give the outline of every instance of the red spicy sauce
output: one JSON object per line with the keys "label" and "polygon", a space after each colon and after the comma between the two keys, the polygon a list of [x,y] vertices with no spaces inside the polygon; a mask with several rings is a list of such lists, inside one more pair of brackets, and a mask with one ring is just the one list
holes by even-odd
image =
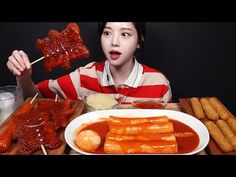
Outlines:
{"label": "red spicy sauce", "polygon": [[[178,145],[178,153],[183,154],[181,153],[186,153],[191,152],[198,146],[199,142],[199,137],[195,131],[190,127],[181,122],[177,121],[178,120],[169,119],[173,124],[174,128],[174,132],[177,133],[192,132],[193,136],[187,137],[176,137],[176,138]],[[109,131],[109,127],[107,121],[103,121],[99,122],[96,122],[88,125],[80,131],[87,130],[92,130],[97,132],[100,136],[102,141],[100,147],[93,153],[98,154],[106,154],[103,149],[107,132]]]}
{"label": "red spicy sauce", "polygon": [[178,153],[185,153],[192,152],[198,145],[200,140],[198,134],[190,127],[181,122],[176,120],[170,119],[170,122],[172,122],[174,127],[174,132],[177,133],[190,132],[194,135],[193,136],[185,137],[176,137],[176,138],[178,145]]}
{"label": "red spicy sauce", "polygon": [[135,102],[134,101],[134,105],[136,108],[145,109],[164,109],[164,103],[160,103],[155,101],[143,101],[137,102],[139,101]]}

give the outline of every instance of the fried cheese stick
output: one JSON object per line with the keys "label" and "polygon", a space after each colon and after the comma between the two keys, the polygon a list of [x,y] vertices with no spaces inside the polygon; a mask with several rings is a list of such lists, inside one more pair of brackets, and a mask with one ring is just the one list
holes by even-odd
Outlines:
{"label": "fried cheese stick", "polygon": [[215,141],[223,152],[229,152],[233,151],[233,147],[232,146],[224,136],[221,132],[220,130],[213,121],[207,121],[203,124],[205,124],[211,136]]}
{"label": "fried cheese stick", "polygon": [[226,120],[227,123],[231,129],[234,133],[236,136],[236,119],[234,118],[230,118]]}
{"label": "fried cheese stick", "polygon": [[217,119],[216,124],[223,134],[225,136],[232,146],[235,151],[236,149],[236,137],[233,132],[232,132],[230,128],[224,120],[218,120]]}
{"label": "fried cheese stick", "polygon": [[213,120],[217,120],[219,119],[219,115],[214,109],[206,98],[201,98],[200,101],[202,105],[204,111],[209,119]]}
{"label": "fried cheese stick", "polygon": [[209,101],[210,103],[215,109],[218,113],[221,119],[226,120],[231,117],[230,116],[228,113],[217,100],[216,98],[209,98]]}
{"label": "fried cheese stick", "polygon": [[204,119],[205,118],[205,114],[202,108],[201,104],[198,99],[199,98],[193,97],[190,99],[191,103],[195,116],[199,119]]}

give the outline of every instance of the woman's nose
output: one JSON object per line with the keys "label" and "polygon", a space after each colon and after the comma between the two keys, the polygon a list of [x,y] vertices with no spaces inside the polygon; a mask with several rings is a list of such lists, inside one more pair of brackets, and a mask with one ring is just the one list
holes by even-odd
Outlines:
{"label": "woman's nose", "polygon": [[114,35],[116,36],[113,36],[112,41],[112,46],[116,47],[119,46],[120,46],[120,42],[119,41],[118,36]]}

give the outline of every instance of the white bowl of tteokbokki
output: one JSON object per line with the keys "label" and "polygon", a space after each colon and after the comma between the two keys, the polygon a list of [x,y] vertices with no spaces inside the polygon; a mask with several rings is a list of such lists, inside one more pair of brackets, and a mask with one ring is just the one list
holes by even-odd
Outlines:
{"label": "white bowl of tteokbokki", "polygon": [[194,117],[184,113],[170,110],[144,109],[123,109],[119,110],[115,109],[103,110],[91,112],[81,115],[70,122],[65,131],[65,138],[68,145],[74,150],[80,154],[92,155],[93,154],[99,155],[110,154],[114,155],[117,154],[141,154],[145,155],[147,154],[170,155],[191,155],[196,154],[203,150],[208,145],[209,139],[209,132],[203,123]]}

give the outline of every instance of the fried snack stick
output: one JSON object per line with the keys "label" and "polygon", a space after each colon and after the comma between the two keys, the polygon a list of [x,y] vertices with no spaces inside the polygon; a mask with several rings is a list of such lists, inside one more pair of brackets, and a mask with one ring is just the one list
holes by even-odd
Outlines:
{"label": "fried snack stick", "polygon": [[232,132],[230,128],[224,120],[218,120],[217,119],[216,124],[223,134],[225,136],[232,146],[235,151],[236,149],[236,137],[233,132]]}
{"label": "fried snack stick", "polygon": [[231,129],[234,133],[236,136],[236,120],[234,118],[230,118],[226,120],[227,123]]}
{"label": "fried snack stick", "polygon": [[207,121],[204,123],[208,130],[211,136],[215,141],[223,152],[229,152],[233,151],[233,147],[232,146],[224,136],[216,125],[213,121]]}
{"label": "fried snack stick", "polygon": [[219,119],[219,115],[218,114],[214,109],[206,98],[201,98],[200,101],[202,105],[204,111],[209,119],[213,120],[217,120]]}
{"label": "fried snack stick", "polygon": [[226,120],[231,117],[230,116],[228,113],[217,100],[216,98],[209,98],[209,101],[210,103],[215,109],[218,113],[221,119]]}
{"label": "fried snack stick", "polygon": [[199,98],[194,97],[190,99],[191,103],[195,116],[199,119],[204,119],[205,118],[205,114],[202,108],[202,106],[198,99]]}
{"label": "fried snack stick", "polygon": [[16,129],[16,125],[14,121],[10,123],[3,133],[1,133],[0,138],[0,152],[3,153],[1,152],[6,152],[10,147],[12,143],[13,139],[13,134],[15,133]]}

